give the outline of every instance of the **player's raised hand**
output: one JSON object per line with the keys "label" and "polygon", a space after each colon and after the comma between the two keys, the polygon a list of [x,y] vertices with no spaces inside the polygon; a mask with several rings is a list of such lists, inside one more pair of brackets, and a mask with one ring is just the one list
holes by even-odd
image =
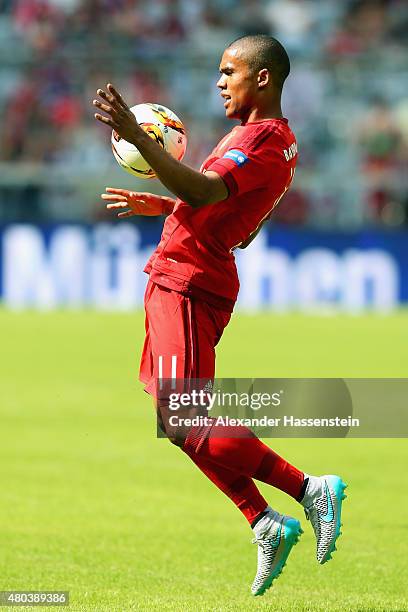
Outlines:
{"label": "player's raised hand", "polygon": [[106,202],[108,202],[106,208],[120,211],[117,216],[120,218],[129,217],[137,215],[152,216],[167,214],[171,213],[176,201],[170,198],[149,193],[131,191],[117,188],[107,187],[105,193],[101,194],[101,198]]}
{"label": "player's raised hand", "polygon": [[131,143],[132,143],[135,136],[141,128],[137,122],[135,116],[131,111],[119,92],[109,83],[106,87],[106,91],[102,89],[97,89],[97,94],[102,100],[94,99],[92,104],[109,116],[106,116],[99,113],[94,114],[95,119],[115,130],[120,137]]}

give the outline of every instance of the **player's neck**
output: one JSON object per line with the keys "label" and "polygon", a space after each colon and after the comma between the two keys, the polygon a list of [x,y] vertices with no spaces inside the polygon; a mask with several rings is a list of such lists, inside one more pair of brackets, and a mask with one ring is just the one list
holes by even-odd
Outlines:
{"label": "player's neck", "polygon": [[280,102],[275,103],[277,104],[271,105],[267,108],[258,107],[254,108],[250,111],[248,116],[241,122],[245,124],[269,119],[279,119],[283,118]]}

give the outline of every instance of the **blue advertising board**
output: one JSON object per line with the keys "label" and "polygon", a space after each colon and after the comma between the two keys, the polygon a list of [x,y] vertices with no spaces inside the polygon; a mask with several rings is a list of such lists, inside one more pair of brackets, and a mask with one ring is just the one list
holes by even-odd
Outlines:
{"label": "blue advertising board", "polygon": [[[263,231],[247,249],[235,251],[241,280],[238,308],[252,311],[265,310],[284,311],[288,310],[360,312],[366,310],[388,312],[408,302],[408,232],[363,231],[354,233],[323,232],[272,226]],[[141,307],[146,278],[142,268],[159,240],[161,227],[157,222],[123,223],[99,223],[91,226],[66,224],[44,227],[27,224],[14,224],[0,228],[0,295],[4,305],[13,309],[32,308],[42,309],[94,307],[99,309],[128,310]]]}

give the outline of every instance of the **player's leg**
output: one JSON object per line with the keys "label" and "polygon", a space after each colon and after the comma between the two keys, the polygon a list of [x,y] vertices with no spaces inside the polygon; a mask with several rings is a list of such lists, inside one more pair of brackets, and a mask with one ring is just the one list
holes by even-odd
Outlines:
{"label": "player's leg", "polygon": [[[191,300],[176,292],[149,283],[146,292],[145,302],[146,314],[146,335],[141,363],[140,376],[148,391],[154,395],[160,429],[176,440],[177,435],[168,424],[169,418],[169,407],[168,388],[160,389],[161,381],[191,379],[198,378],[212,380],[214,376],[215,362],[215,352],[214,347],[229,317],[228,313],[220,313],[205,318],[206,306],[198,305],[199,312],[198,320],[194,324]],[[235,471],[207,461],[195,453],[190,457],[203,473],[222,491],[228,496],[243,513],[250,524],[265,510],[268,504],[259,492],[252,480]],[[199,345],[201,348],[200,355],[196,352]],[[205,436],[205,428],[200,432]]]}
{"label": "player's leg", "polygon": [[263,595],[282,571],[293,546],[297,543],[302,531],[299,521],[289,516],[283,515],[272,509],[260,493],[253,480],[248,477],[206,460],[199,454],[194,453],[189,456],[201,471],[222,491],[230,498],[244,515],[250,524],[254,534],[253,543],[258,545],[257,571],[250,591],[255,595]]}
{"label": "player's leg", "polygon": [[[318,478],[306,475],[262,442],[245,426],[230,427],[215,424],[213,420],[211,426],[194,426],[187,434],[182,448],[197,464],[198,458],[207,462],[207,466],[213,463],[251,479],[255,479],[271,485],[287,493],[303,505],[307,516],[310,520],[316,535],[317,549],[316,555],[320,564],[331,558],[331,554],[335,548],[335,543],[340,531],[341,509],[344,486],[340,478],[334,476]],[[211,377],[216,358],[211,351],[211,342],[205,334],[211,327],[205,311],[212,308],[207,305],[204,310],[197,308],[191,324],[197,328],[193,337],[198,345],[201,363],[206,374]],[[333,511],[323,512],[329,503]]]}
{"label": "player's leg", "polygon": [[213,462],[280,489],[300,502],[304,494],[304,473],[288,462],[255,436],[251,430],[241,425],[235,426],[217,425],[214,420],[210,432],[201,432],[199,427],[192,427],[184,443],[184,449],[189,455],[198,454],[209,461]]}
{"label": "player's leg", "polygon": [[[154,287],[147,290],[146,311],[146,337],[141,366],[141,378],[149,392],[153,394],[160,390],[160,378],[166,379],[187,377],[213,380],[215,365],[215,346],[229,317],[221,312],[209,312],[207,306],[203,304],[196,305],[198,311],[193,314],[191,301],[174,292],[164,292]],[[301,531],[299,522],[289,517],[281,515],[270,508],[252,480],[236,471],[206,460],[203,456],[193,453],[190,457],[201,471],[223,492],[231,499],[244,515],[253,528],[255,537],[254,542],[258,544],[258,567],[252,590],[255,595],[261,595],[272,583],[273,579],[280,574],[288,556]],[[168,416],[166,398],[161,396],[156,403],[160,411],[162,427],[176,439],[177,433],[172,434],[168,427]],[[205,436],[205,428],[199,432]]]}
{"label": "player's leg", "polygon": [[[330,525],[321,525],[321,514],[318,510],[328,499],[315,483],[321,480],[310,477],[307,481],[302,472],[290,464],[258,439],[246,427],[230,428],[213,426],[209,428],[202,426],[191,428],[182,448],[198,466],[200,457],[202,466],[207,465],[207,470],[201,469],[225,493],[231,492],[231,483],[228,479],[224,481],[225,473],[221,470],[217,473],[217,465],[249,479],[255,478],[279,488],[298,500],[304,503],[317,537],[317,559],[322,563],[330,557],[340,530],[341,492],[338,485],[335,490],[332,485],[330,501],[333,506],[333,517]],[[222,317],[218,311],[218,325],[214,326],[214,312],[208,313],[210,306],[197,303],[193,314],[191,301],[177,293],[163,290],[151,298],[152,290],[148,295],[148,343],[157,348],[141,360],[151,371],[152,378],[204,378],[213,379],[215,358],[214,346],[222,332]],[[231,497],[238,507],[257,507],[250,493],[253,489],[250,485],[244,492],[233,492]],[[185,434],[179,429],[173,434],[167,428],[167,434],[179,444]],[[164,416],[163,421],[168,425],[168,413],[165,401],[161,406]],[[214,464],[211,478],[209,471],[210,463]],[[153,372],[155,364],[159,367]]]}
{"label": "player's leg", "polygon": [[189,456],[203,473],[222,491],[230,498],[241,511],[251,525],[254,533],[253,543],[258,545],[258,556],[257,571],[251,589],[253,595],[261,595],[271,586],[273,581],[281,573],[292,548],[297,542],[299,537],[302,532],[299,521],[289,516],[281,515],[270,507],[260,493],[252,479],[205,460],[198,453]]}
{"label": "player's leg", "polygon": [[[178,436],[168,424],[169,418],[169,407],[168,388],[160,389],[161,381],[190,379],[197,378],[212,380],[214,376],[215,362],[215,352],[214,347],[229,316],[227,312],[204,319],[201,311],[200,323],[193,324],[192,318],[193,314],[191,300],[176,292],[149,283],[146,292],[145,302],[146,314],[146,335],[141,363],[140,376],[148,391],[155,397],[155,404],[160,428],[174,439]],[[243,513],[249,523],[253,522],[259,514],[263,512],[268,504],[261,495],[252,480],[235,471],[212,463],[208,463],[205,458],[195,454],[191,457],[200,470],[222,491],[228,496]],[[197,353],[197,345],[201,346],[200,356]],[[206,306],[198,306],[201,310],[206,311]],[[200,432],[205,434],[205,428]]]}
{"label": "player's leg", "polygon": [[218,489],[231,499],[231,500],[242,513],[251,526],[255,526],[257,518],[267,510],[268,504],[256,486],[252,479],[223,467],[207,461],[199,455],[194,455],[189,457],[207,478],[213,482]]}
{"label": "player's leg", "polygon": [[316,555],[318,562],[322,564],[331,559],[331,555],[336,550],[335,543],[340,534],[342,502],[345,497],[344,490],[346,486],[338,476],[331,475],[322,477],[308,476],[293,466],[254,436],[251,431],[243,426],[229,427],[214,425],[209,434],[203,439],[196,430],[192,429],[186,439],[184,449],[190,456],[197,455],[209,461],[235,470],[240,473],[278,488],[292,496],[304,506],[306,516],[311,523],[316,537]]}

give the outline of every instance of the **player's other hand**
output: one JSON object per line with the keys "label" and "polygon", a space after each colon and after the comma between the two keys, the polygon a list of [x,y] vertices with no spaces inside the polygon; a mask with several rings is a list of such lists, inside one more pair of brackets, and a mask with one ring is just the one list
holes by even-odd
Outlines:
{"label": "player's other hand", "polygon": [[176,201],[170,198],[149,193],[130,191],[123,189],[107,187],[105,193],[101,194],[101,198],[106,202],[108,202],[106,208],[120,211],[117,216],[121,218],[129,217],[137,215],[152,216],[162,215],[171,213]]}

